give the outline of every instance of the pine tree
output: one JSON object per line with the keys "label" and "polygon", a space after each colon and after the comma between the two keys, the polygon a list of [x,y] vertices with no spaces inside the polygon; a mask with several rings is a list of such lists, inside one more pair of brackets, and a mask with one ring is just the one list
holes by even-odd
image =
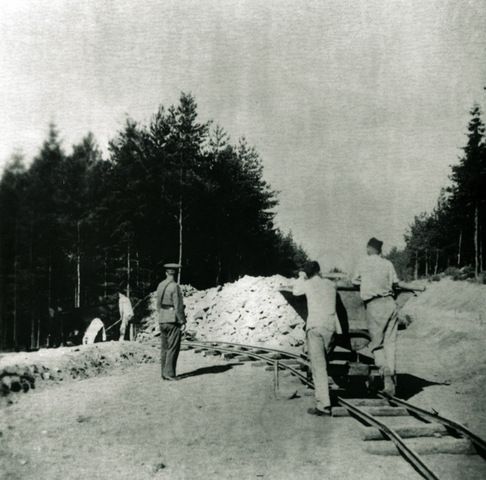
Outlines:
{"label": "pine tree", "polygon": [[486,161],[486,152],[484,144],[484,125],[482,121],[479,106],[475,105],[470,112],[471,118],[468,127],[468,140],[464,150],[464,156],[460,159],[459,164],[452,167],[451,179],[453,183],[451,188],[452,198],[452,204],[455,211],[460,213],[459,217],[463,219],[463,224],[460,231],[471,231],[473,250],[473,263],[476,276],[478,276],[481,268],[480,255],[480,247],[482,243],[480,221],[483,217],[486,197],[485,187]]}
{"label": "pine tree", "polygon": [[[176,106],[160,107],[147,126],[129,119],[109,144],[109,159],[104,161],[93,137],[90,133],[73,147],[69,156],[64,152],[56,127],[51,125],[46,139],[29,168],[25,168],[20,160],[8,166],[0,182],[0,342],[4,345],[21,345],[32,348],[44,344],[50,328],[49,309],[60,306],[69,311],[75,307],[89,307],[104,298],[116,310],[116,292],[124,289],[135,303],[149,293],[160,280],[162,263],[178,259],[183,266],[183,281],[204,288],[236,279],[243,275],[292,274],[308,257],[290,235],[286,235],[273,225],[278,196],[265,181],[262,162],[256,150],[243,139],[234,146],[223,129],[218,127],[210,133],[210,122],[199,121],[195,99],[184,92]],[[74,326],[65,323],[64,335]]]}
{"label": "pine tree", "polygon": [[0,182],[0,308],[0,348],[9,345],[18,346],[18,339],[20,315],[19,310],[19,296],[21,289],[20,281],[21,275],[19,263],[21,252],[20,234],[21,230],[20,217],[22,202],[25,192],[26,170],[23,155],[16,152],[4,169]]}

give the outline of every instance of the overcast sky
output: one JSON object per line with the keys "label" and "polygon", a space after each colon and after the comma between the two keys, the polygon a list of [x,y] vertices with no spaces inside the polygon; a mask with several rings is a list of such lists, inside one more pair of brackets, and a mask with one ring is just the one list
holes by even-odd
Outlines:
{"label": "overcast sky", "polygon": [[431,209],[464,143],[468,112],[474,102],[485,105],[486,65],[486,5],[485,1],[297,0],[208,1],[156,0],[104,1],[40,1],[2,0],[0,14],[0,163],[4,163],[17,147],[31,159],[43,141],[49,121],[56,121],[66,148],[92,130],[103,150],[128,115],[145,122],[160,104],[176,103],[181,90],[195,94],[202,119],[213,119],[227,130],[234,140],[243,135],[256,146],[264,161],[266,179],[281,193],[277,221],[323,263],[335,263],[351,270],[370,235],[383,239],[387,247],[401,244],[404,231],[416,213]]}

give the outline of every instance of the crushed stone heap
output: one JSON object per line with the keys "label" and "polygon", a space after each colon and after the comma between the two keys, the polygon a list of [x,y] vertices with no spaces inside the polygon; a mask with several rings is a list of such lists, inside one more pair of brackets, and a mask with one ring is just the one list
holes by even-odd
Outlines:
{"label": "crushed stone heap", "polygon": [[[254,277],[246,276],[235,282],[202,291],[183,287],[185,306],[188,323],[187,330],[193,332],[198,339],[218,340],[238,343],[259,344],[280,348],[301,350],[305,340],[304,321],[290,305],[279,291],[282,286],[288,286],[293,280],[277,275],[270,277]],[[155,309],[155,293],[151,299],[151,313],[143,322],[143,330],[139,337],[142,341],[153,338],[159,331]]]}

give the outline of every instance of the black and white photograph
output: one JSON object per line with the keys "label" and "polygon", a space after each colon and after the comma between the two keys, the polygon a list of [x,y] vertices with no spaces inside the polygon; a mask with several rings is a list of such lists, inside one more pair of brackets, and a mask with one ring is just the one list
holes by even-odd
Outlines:
{"label": "black and white photograph", "polygon": [[0,480],[485,480],[486,473],[486,1],[471,0],[0,0]]}

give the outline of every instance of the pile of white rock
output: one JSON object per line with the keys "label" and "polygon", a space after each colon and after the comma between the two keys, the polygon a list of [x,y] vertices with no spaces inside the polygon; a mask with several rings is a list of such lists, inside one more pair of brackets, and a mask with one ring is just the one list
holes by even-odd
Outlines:
{"label": "pile of white rock", "polygon": [[[304,344],[304,320],[287,301],[280,291],[282,287],[290,285],[293,280],[277,275],[270,277],[254,277],[246,276],[235,282],[202,291],[183,288],[183,291],[188,293],[184,300],[188,322],[187,330],[193,332],[198,339],[216,340],[240,343],[257,344],[286,349],[301,349]],[[153,338],[158,332],[157,317],[155,311],[155,296],[152,296],[151,315],[143,321],[144,326],[139,338],[143,340]]]}

